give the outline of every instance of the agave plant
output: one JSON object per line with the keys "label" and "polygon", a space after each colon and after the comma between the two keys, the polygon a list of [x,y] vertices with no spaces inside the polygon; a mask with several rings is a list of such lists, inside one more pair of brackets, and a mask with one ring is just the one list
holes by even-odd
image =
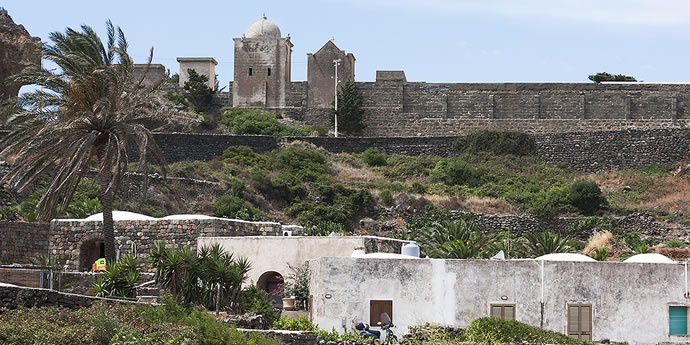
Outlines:
{"label": "agave plant", "polygon": [[536,257],[552,253],[563,253],[574,252],[573,248],[569,244],[569,238],[561,237],[560,234],[549,232],[539,232],[537,233],[529,233],[525,235],[526,241],[525,248],[527,256]]}
{"label": "agave plant", "polygon": [[125,255],[118,261],[110,261],[107,265],[107,270],[102,273],[92,285],[92,287],[97,296],[102,297],[124,297],[133,298],[136,294],[136,285],[140,277],[140,273],[137,268],[138,262],[132,255]]}
{"label": "agave plant", "polygon": [[438,258],[448,258],[461,259],[484,258],[491,255],[490,245],[494,241],[495,235],[485,232],[478,223],[470,220],[456,220],[454,221],[446,221],[442,223],[434,223],[432,226],[424,228],[418,237],[427,256]]}

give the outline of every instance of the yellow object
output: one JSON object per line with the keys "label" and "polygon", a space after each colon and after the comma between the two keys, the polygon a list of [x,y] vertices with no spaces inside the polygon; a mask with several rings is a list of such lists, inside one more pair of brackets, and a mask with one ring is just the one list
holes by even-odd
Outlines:
{"label": "yellow object", "polygon": [[104,271],[107,269],[106,266],[106,260],[103,258],[99,258],[101,259],[96,260],[92,267],[94,272],[97,271]]}

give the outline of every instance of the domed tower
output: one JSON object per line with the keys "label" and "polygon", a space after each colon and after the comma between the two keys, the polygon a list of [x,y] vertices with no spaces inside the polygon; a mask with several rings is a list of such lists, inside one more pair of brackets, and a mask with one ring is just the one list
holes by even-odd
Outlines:
{"label": "domed tower", "polygon": [[234,54],[234,79],[232,87],[233,93],[233,106],[242,107],[273,108],[285,107],[285,100],[286,90],[291,80],[291,74],[290,70],[291,62],[292,44],[289,37],[282,38],[280,28],[264,16],[250,25],[245,35],[241,38],[234,38],[235,47]]}

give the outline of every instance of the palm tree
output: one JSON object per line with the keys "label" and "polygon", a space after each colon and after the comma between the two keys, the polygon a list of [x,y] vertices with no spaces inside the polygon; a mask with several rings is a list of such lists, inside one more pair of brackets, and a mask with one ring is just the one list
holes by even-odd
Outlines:
{"label": "palm tree", "polygon": [[44,58],[57,64],[56,72],[40,68],[30,68],[12,78],[21,83],[39,85],[41,89],[18,97],[15,103],[8,107],[12,114],[7,124],[14,130],[2,141],[5,147],[0,156],[14,162],[11,171],[3,180],[21,191],[28,189],[37,178],[51,174],[45,193],[36,207],[39,220],[46,221],[56,215],[56,205],[60,206],[57,214],[62,213],[69,203],[80,180],[89,169],[95,168],[103,211],[103,231],[106,259],[115,260],[115,249],[112,213],[112,199],[128,166],[128,149],[131,141],[139,148],[140,166],[145,172],[147,153],[156,160],[165,175],[166,163],[150,132],[142,123],[159,116],[152,108],[150,95],[160,83],[148,88],[143,82],[152,58],[152,47],[145,72],[137,81],[132,78],[133,61],[126,51],[128,45],[122,30],[107,20],[107,41],[105,45],[91,27],[82,25],[81,32],[68,28],[65,33],[54,32],[50,34],[51,44],[46,44],[43,50]]}

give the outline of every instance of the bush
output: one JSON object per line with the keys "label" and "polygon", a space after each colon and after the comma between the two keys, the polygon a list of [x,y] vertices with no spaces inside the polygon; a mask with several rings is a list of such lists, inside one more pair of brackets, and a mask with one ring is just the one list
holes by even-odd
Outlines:
{"label": "bush", "polygon": [[610,74],[606,72],[601,72],[596,74],[588,76],[588,79],[596,83],[607,81],[615,81],[634,82],[638,81],[634,77],[621,74],[615,75]]}
{"label": "bush", "polygon": [[685,247],[685,243],[683,241],[677,240],[669,240],[664,243],[664,246],[668,248],[683,248]]}
{"label": "bush", "polygon": [[577,208],[582,213],[585,215],[591,215],[598,211],[602,206],[606,204],[606,200],[602,195],[602,193],[598,185],[594,181],[583,179],[578,179],[570,186],[569,199],[570,204]]}
{"label": "bush", "polygon": [[480,152],[488,152],[497,155],[508,155],[525,156],[533,154],[536,145],[533,137],[528,134],[519,132],[482,130],[460,137],[456,145],[458,152],[463,153],[474,154]]}
{"label": "bush", "polygon": [[101,297],[135,297],[136,291],[135,287],[140,276],[137,266],[137,261],[132,255],[126,255],[116,262],[107,262],[107,270],[102,273],[92,285],[95,295]]}
{"label": "bush", "polygon": [[249,205],[241,198],[234,196],[227,195],[219,198],[212,206],[212,210],[216,216],[227,218],[239,219],[253,221],[258,221],[263,220],[263,215],[260,210]]}
{"label": "bush", "polygon": [[571,210],[571,206],[569,200],[569,191],[568,187],[554,187],[544,192],[536,193],[531,196],[529,203],[528,212],[538,217],[547,218],[554,217]]}
{"label": "bush", "polygon": [[309,226],[305,229],[305,233],[309,236],[328,236],[332,233],[341,234],[347,234],[344,225],[340,223],[328,222],[324,222]]}
{"label": "bush", "polygon": [[384,189],[379,193],[379,197],[384,204],[389,205],[393,204],[394,200],[391,192],[389,189]]}
{"label": "bush", "polygon": [[279,319],[274,322],[272,328],[278,330],[301,331],[308,331],[315,332],[318,326],[313,323],[304,315],[300,315],[299,318],[291,319],[287,319],[283,314]]}
{"label": "bush", "polygon": [[252,284],[240,293],[240,305],[243,310],[252,314],[261,315],[268,325],[272,325],[277,319],[278,315],[272,305],[270,300],[265,291],[257,288]]}
{"label": "bush", "polygon": [[289,136],[308,136],[312,128],[299,128],[293,125],[287,126],[277,121],[280,115],[276,114],[266,113],[257,109],[247,109],[230,107],[226,109],[218,123],[225,125],[233,134],[244,135],[270,135],[278,137]]}
{"label": "bush", "polygon": [[474,168],[465,162],[451,158],[445,158],[438,161],[438,162],[429,175],[429,181],[433,183],[441,182],[449,186],[460,185],[466,185],[472,187],[478,186],[482,183],[481,178],[484,173],[482,170]]}
{"label": "bush", "polygon": [[248,167],[258,167],[266,169],[270,168],[269,167],[269,160],[267,156],[260,154],[254,152],[250,147],[246,146],[229,146],[223,153],[222,157],[224,161],[229,162]]}
{"label": "bush", "polygon": [[385,154],[379,151],[378,149],[369,147],[362,155],[362,159],[364,163],[370,166],[383,166],[387,164]]}
{"label": "bush", "polygon": [[351,215],[341,207],[330,205],[323,205],[305,201],[296,203],[291,206],[286,211],[288,215],[295,217],[298,222],[304,226],[310,228],[323,223],[333,223],[340,224],[347,230],[351,230],[353,226],[352,222]]}
{"label": "bush", "polygon": [[280,152],[277,156],[277,160],[274,167],[295,175],[304,181],[308,181],[310,182],[325,179],[328,171],[325,157],[317,151],[296,147],[291,147]]}
{"label": "bush", "polygon": [[514,344],[519,343],[550,344],[596,344],[591,342],[577,340],[560,333],[541,329],[513,320],[507,320],[491,317],[485,317],[473,321],[465,331],[464,336],[468,342],[489,344],[506,343]]}

